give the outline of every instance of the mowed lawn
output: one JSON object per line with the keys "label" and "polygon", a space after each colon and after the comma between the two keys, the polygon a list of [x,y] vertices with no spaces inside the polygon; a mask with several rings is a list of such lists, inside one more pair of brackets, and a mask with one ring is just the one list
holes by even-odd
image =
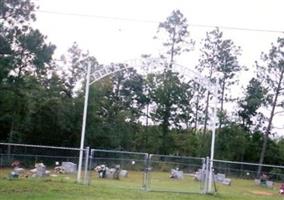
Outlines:
{"label": "mowed lawn", "polygon": [[[41,179],[23,178],[16,180],[10,180],[2,177],[0,180],[0,200],[73,200],[107,200],[111,199],[124,200],[155,199],[160,200],[164,199],[189,200],[239,200],[262,200],[283,199],[284,197],[278,193],[279,185],[275,185],[274,189],[263,188],[254,184],[253,180],[248,180],[234,179],[231,186],[225,186],[217,184],[218,193],[214,195],[191,194],[168,192],[144,192],[141,188],[143,177],[141,173],[130,172],[128,178],[124,178],[120,180],[108,180],[98,179],[94,176],[92,179],[91,185],[87,186],[86,185],[76,184],[73,178],[69,179],[64,176],[60,176],[55,178],[49,177]],[[199,182],[193,181],[191,177],[187,177],[182,181],[172,180],[168,178],[168,173],[151,173],[151,189],[172,190],[183,191],[188,189],[189,192],[198,192],[200,186]]]}

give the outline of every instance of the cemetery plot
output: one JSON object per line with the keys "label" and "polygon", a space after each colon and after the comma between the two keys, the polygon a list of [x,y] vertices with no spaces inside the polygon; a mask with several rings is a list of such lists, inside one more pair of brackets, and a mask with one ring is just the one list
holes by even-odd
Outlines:
{"label": "cemetery plot", "polygon": [[137,189],[146,189],[146,175],[145,171],[146,167],[146,163],[148,154],[144,153],[117,151],[105,150],[93,149],[91,151],[90,164],[91,176],[91,180],[92,184],[110,184],[116,187],[128,188]]}
{"label": "cemetery plot", "polygon": [[70,148],[59,147],[37,146],[34,145],[0,144],[0,177],[10,179],[22,179],[47,178],[55,180],[66,181],[75,181],[77,173],[77,164],[79,156],[79,150]]}
{"label": "cemetery plot", "polygon": [[172,156],[154,155],[149,155],[149,191],[170,191],[175,192],[198,193],[202,193],[204,188],[204,180],[202,177],[201,173],[199,181],[196,177],[196,172],[201,170],[204,163],[204,159],[199,158]]}

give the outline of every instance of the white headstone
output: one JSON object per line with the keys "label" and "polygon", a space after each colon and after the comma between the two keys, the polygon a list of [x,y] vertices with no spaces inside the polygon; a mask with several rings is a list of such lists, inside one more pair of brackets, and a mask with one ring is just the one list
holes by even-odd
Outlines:
{"label": "white headstone", "polygon": [[171,169],[171,173],[170,178],[177,179],[183,179],[184,177],[183,171],[179,171],[175,169]]}
{"label": "white headstone", "polygon": [[273,182],[271,181],[266,181],[266,186],[269,188],[273,188]]}
{"label": "white headstone", "polygon": [[63,168],[65,173],[75,173],[77,170],[77,164],[70,162],[62,162],[62,166]]}
{"label": "white headstone", "polygon": [[46,166],[42,163],[37,163],[39,164],[35,164],[36,170],[36,175],[37,177],[41,177],[47,175],[46,172]]}
{"label": "white headstone", "polygon": [[119,177],[127,177],[128,175],[128,171],[126,170],[120,170],[119,175]]}

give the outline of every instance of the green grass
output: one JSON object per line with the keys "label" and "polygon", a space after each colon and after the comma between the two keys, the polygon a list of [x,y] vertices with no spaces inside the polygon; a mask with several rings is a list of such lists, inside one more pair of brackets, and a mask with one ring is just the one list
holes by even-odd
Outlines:
{"label": "green grass", "polygon": [[[139,200],[141,199],[170,200],[174,199],[179,200],[228,200],[266,200],[283,199],[284,196],[281,196],[278,192],[279,185],[276,185],[274,189],[263,188],[254,184],[253,180],[248,180],[234,179],[231,186],[226,186],[217,184],[218,192],[216,195],[186,194],[182,193],[162,192],[145,192],[141,190],[142,180],[142,174],[137,172],[130,172],[129,177],[118,180],[104,180],[93,177],[91,186],[87,186],[75,183],[74,176],[70,179],[66,179],[66,176],[53,177],[49,177],[41,179],[23,178],[16,180],[11,180],[2,177],[0,180],[0,200],[73,200],[107,200],[111,199],[124,200]],[[200,183],[192,180],[192,177],[187,177],[181,181],[172,180],[168,178],[168,173],[152,173],[151,189],[157,189],[176,190],[194,192],[199,191]],[[269,196],[264,194],[270,194]]]}
{"label": "green grass", "polygon": [[192,176],[185,175],[183,179],[181,180],[169,179],[169,173],[159,172],[154,172],[152,173],[151,174],[151,181],[150,188],[153,190],[174,191],[183,192],[200,193],[201,189],[201,183],[197,181],[194,181]]}

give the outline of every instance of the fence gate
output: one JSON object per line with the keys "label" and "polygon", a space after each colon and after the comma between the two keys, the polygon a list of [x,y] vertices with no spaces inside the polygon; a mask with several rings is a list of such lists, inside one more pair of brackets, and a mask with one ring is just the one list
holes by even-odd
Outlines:
{"label": "fence gate", "polygon": [[96,149],[92,149],[90,159],[90,168],[92,173],[90,175],[90,184],[103,186],[110,187],[115,187],[131,189],[146,189],[146,184],[147,174],[145,170],[147,166],[148,153],[129,152],[125,151],[104,150]]}
{"label": "fence gate", "polygon": [[206,182],[208,174],[208,165],[206,165],[206,160],[203,158],[190,157],[172,156],[160,155],[150,154],[148,162],[148,175],[147,189],[150,191],[163,191],[172,192],[195,193],[202,193],[206,192]]}

